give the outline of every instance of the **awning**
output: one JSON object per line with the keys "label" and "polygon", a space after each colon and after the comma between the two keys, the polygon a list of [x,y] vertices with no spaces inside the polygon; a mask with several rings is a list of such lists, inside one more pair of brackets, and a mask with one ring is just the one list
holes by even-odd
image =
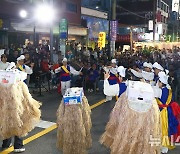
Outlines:
{"label": "awning", "polygon": [[[11,23],[12,28],[15,29],[12,31],[26,32],[26,33],[28,32],[33,33],[34,29],[34,26],[32,25],[26,25],[23,23]],[[69,35],[86,36],[87,34],[87,28],[86,28],[79,26],[73,26],[69,25],[68,29],[68,33]],[[36,26],[36,29],[35,29],[37,33],[49,33],[50,31],[50,27]],[[58,27],[57,25],[53,27],[53,33],[55,34],[59,34],[59,25]]]}

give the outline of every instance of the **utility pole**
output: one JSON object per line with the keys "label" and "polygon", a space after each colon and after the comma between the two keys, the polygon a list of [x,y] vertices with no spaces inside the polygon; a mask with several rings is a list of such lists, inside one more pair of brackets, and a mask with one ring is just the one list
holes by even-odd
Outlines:
{"label": "utility pole", "polygon": [[157,6],[157,0],[154,0],[153,7],[153,42],[155,42],[156,26],[156,20]]}
{"label": "utility pole", "polygon": [[115,41],[112,41],[111,38],[111,22],[112,20],[116,20],[116,0],[110,0],[109,13],[109,30],[108,39],[109,37],[108,42],[108,57],[109,59],[114,55],[115,51]]}
{"label": "utility pole", "polygon": [[111,32],[111,27],[112,13],[112,0],[110,0],[110,2],[108,14],[109,25],[108,36],[108,52],[107,54],[108,56],[109,61],[111,57],[111,40],[110,36]]}
{"label": "utility pole", "polygon": [[[116,0],[113,0],[112,5],[112,20],[116,20]],[[111,42],[111,46],[112,50],[111,52],[111,56],[112,58],[115,54],[115,40],[114,40],[112,41]],[[116,33],[116,35],[117,35],[117,34]]]}
{"label": "utility pole", "polygon": [[[51,58],[51,62],[53,62],[53,41],[54,43],[53,36],[53,20],[50,24],[50,52]],[[53,0],[51,0],[50,3],[50,4],[53,9]]]}
{"label": "utility pole", "polygon": [[130,50],[132,53],[133,45],[133,27],[131,25],[130,30]]}

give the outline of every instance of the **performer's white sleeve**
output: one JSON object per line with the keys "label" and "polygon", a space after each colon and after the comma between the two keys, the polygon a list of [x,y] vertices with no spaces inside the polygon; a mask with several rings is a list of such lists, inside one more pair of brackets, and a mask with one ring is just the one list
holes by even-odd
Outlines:
{"label": "performer's white sleeve", "polygon": [[32,68],[26,65],[25,66],[25,70],[28,75],[31,75],[33,72]]}
{"label": "performer's white sleeve", "polygon": [[55,73],[59,73],[61,71],[61,67],[60,67],[56,69],[55,68]]}
{"label": "performer's white sleeve", "polygon": [[154,97],[157,98],[161,98],[162,94],[162,90],[158,87],[156,86],[151,87],[153,88],[154,93]]}
{"label": "performer's white sleeve", "polygon": [[119,84],[110,85],[107,79],[105,80],[104,81],[104,94],[107,96],[114,96],[119,95]]}
{"label": "performer's white sleeve", "polygon": [[71,74],[75,75],[79,75],[80,73],[80,72],[75,70],[74,68],[70,66],[70,70]]}

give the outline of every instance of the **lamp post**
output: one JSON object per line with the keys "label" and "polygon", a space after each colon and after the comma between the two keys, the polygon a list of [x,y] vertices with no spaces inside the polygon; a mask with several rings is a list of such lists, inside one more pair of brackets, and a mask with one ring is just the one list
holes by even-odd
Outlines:
{"label": "lamp post", "polygon": [[53,6],[53,0],[51,0],[50,3],[50,5],[45,4],[38,6],[36,12],[35,11],[36,15],[35,13],[36,17],[36,20],[44,24],[49,24],[50,26],[50,43],[51,59],[53,56],[52,57],[53,53],[53,21],[55,16],[55,12]]}
{"label": "lamp post", "polygon": [[127,28],[129,30],[130,34],[130,51],[132,51],[133,47],[133,27],[131,26]]}

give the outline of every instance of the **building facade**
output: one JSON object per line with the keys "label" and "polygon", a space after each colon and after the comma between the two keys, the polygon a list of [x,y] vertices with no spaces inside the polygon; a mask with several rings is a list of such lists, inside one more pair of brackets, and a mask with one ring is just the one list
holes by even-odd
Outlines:
{"label": "building facade", "polygon": [[[81,26],[81,0],[25,0],[1,0],[0,3],[0,44],[5,45],[10,45],[11,43],[16,44],[24,44],[25,40],[29,40],[32,43],[34,43],[34,33],[36,33],[36,38],[37,42],[34,44],[38,44],[39,42],[48,41],[50,40],[50,27],[52,27],[54,36],[57,43],[59,36],[59,28],[60,20],[63,18],[67,19],[68,23],[68,34],[70,40],[81,40],[82,38],[87,36],[87,28]],[[41,23],[35,19],[36,14],[35,13],[35,9],[39,6],[43,4],[41,3],[44,3],[48,5],[52,5],[53,3],[53,7],[55,11],[55,17],[52,23],[48,24]],[[22,19],[19,14],[20,10],[24,9],[27,13],[27,17]]]}
{"label": "building facade", "polygon": [[[139,37],[142,38],[142,35],[145,42],[146,41],[152,41],[153,39],[153,30],[150,30],[149,27],[149,21],[151,20],[153,21],[154,19],[155,26],[152,28],[155,28],[155,40],[158,41],[162,41],[164,40],[167,33],[168,27],[169,9],[168,0],[118,0],[117,11],[117,18],[119,22],[119,23],[129,26],[131,26],[139,28],[145,28],[146,35],[142,33],[141,33]],[[148,38],[144,38],[144,36],[148,36]]]}

